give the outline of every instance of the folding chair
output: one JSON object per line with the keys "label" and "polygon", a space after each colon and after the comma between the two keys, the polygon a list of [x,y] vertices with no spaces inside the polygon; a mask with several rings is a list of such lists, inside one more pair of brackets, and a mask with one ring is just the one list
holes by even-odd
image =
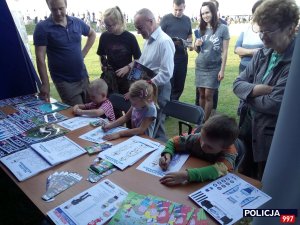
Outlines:
{"label": "folding chair", "polygon": [[[204,118],[204,113],[203,109],[199,106],[194,105],[192,104],[181,102],[174,100],[167,102],[167,103],[163,109],[163,113],[169,116],[180,120],[178,122],[179,131],[179,135],[182,135],[183,130],[183,126],[189,127],[188,128],[188,134],[191,134],[193,126],[190,123],[198,125],[201,125]],[[156,133],[156,128],[155,131]]]}
{"label": "folding chair", "polygon": [[131,105],[129,100],[125,100],[124,95],[115,93],[114,93],[109,96],[109,100],[110,100],[113,106],[114,110],[118,110],[126,112],[125,113],[130,109]]}
{"label": "folding chair", "polygon": [[244,144],[240,139],[236,139],[235,143],[234,144],[237,150],[238,154],[238,155],[235,162],[235,166],[234,170],[237,171],[239,167],[242,163],[244,159],[246,152],[246,148]]}
{"label": "folding chair", "polygon": [[[110,100],[113,106],[116,117],[118,118],[120,117],[130,109],[131,105],[130,101],[129,100],[125,100],[124,95],[116,93],[114,93],[109,96],[109,100]],[[126,125],[127,128],[131,128],[131,120],[127,122]]]}

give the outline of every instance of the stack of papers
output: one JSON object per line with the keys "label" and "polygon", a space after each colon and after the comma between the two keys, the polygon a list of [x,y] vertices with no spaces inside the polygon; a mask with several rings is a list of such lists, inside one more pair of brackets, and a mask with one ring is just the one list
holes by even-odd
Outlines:
{"label": "stack of papers", "polygon": [[155,142],[148,139],[142,138],[137,136],[133,136],[125,141],[113,146],[110,148],[104,151],[99,153],[98,157],[99,157],[108,161],[112,163],[120,169],[123,170],[127,167],[132,165],[148,153],[153,151],[157,149],[161,145],[157,142]]}

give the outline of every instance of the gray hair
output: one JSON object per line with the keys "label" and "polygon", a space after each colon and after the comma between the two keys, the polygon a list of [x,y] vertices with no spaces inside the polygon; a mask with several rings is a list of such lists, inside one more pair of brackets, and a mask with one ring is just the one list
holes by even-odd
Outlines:
{"label": "gray hair", "polygon": [[135,16],[140,15],[148,19],[151,19],[155,21],[156,22],[154,15],[150,10],[146,8],[141,8],[143,9],[138,10],[135,15]]}

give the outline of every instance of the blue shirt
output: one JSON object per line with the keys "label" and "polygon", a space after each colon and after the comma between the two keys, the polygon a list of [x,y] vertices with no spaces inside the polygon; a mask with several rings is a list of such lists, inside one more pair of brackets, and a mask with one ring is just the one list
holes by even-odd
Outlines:
{"label": "blue shirt", "polygon": [[[240,47],[248,49],[262,48],[264,46],[263,43],[258,34],[253,32],[252,30],[252,26],[250,26],[243,32],[242,32],[236,42],[235,48]],[[240,64],[247,66],[248,64],[251,60],[253,56],[249,55],[250,56],[243,56],[242,55]]]}
{"label": "blue shirt", "polygon": [[75,82],[79,81],[88,76],[86,68],[84,64],[81,48],[81,35],[88,36],[90,29],[91,28],[81,20],[77,18],[67,16],[67,26],[65,27],[55,24],[51,16],[43,21],[37,24],[33,35],[34,41],[35,46],[47,46],[46,54],[47,52],[49,70],[53,81],[56,82],[66,81],[67,82]]}

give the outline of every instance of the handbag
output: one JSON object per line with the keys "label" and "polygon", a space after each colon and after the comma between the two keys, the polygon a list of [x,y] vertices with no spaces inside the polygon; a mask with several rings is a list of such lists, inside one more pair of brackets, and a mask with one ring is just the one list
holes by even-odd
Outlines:
{"label": "handbag", "polygon": [[114,93],[118,93],[118,87],[116,75],[115,71],[111,68],[109,66],[106,70],[101,73],[100,78],[104,80],[107,83],[108,87],[108,94]]}

